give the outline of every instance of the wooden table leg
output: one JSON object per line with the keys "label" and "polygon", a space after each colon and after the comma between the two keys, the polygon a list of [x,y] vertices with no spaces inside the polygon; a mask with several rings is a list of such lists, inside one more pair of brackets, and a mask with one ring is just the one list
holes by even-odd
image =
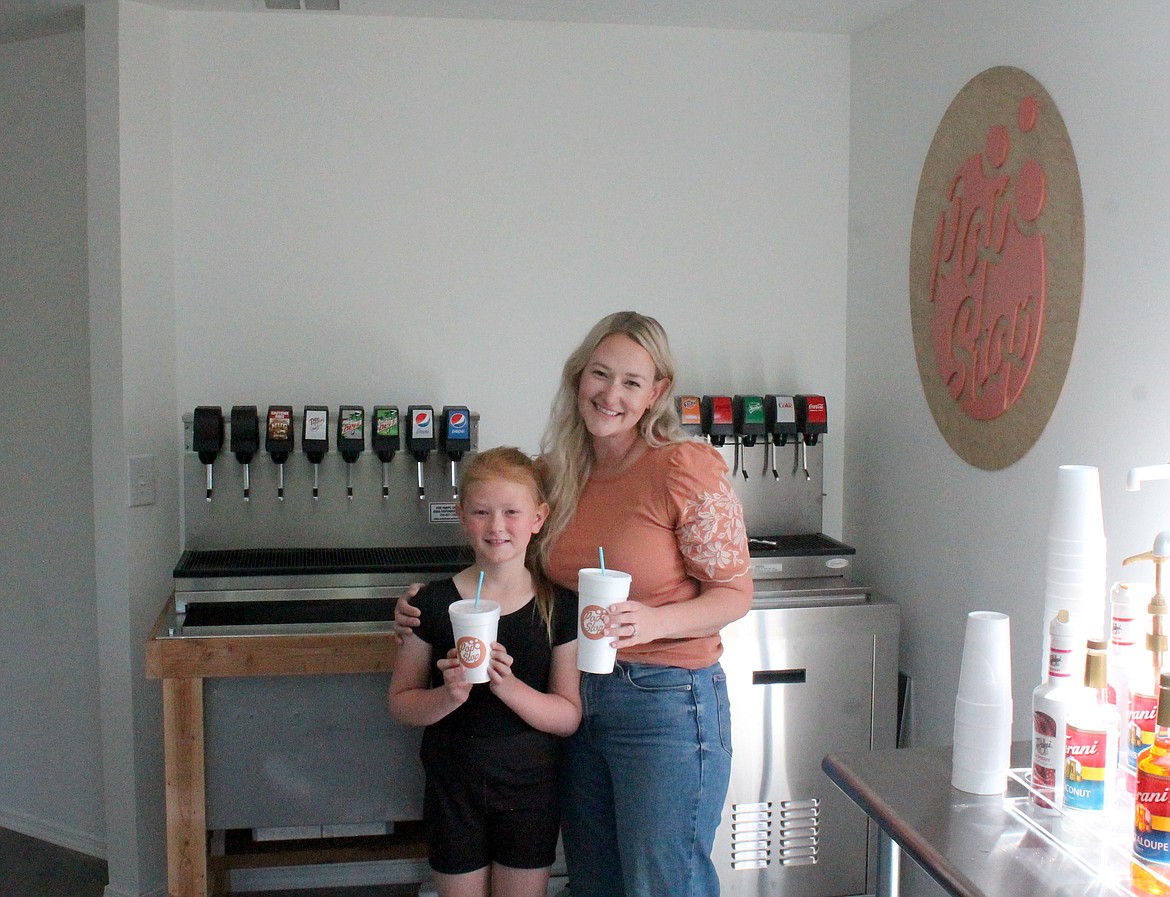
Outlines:
{"label": "wooden table leg", "polygon": [[208,874],[203,712],[203,680],[199,678],[166,679],[162,683],[163,694],[168,873],[168,897],[208,897]]}

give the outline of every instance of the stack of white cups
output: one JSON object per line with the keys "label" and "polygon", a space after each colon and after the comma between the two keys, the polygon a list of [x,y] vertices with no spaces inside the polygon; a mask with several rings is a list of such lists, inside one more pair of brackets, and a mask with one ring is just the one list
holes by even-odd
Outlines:
{"label": "stack of white cups", "polygon": [[1106,577],[1106,547],[1101,502],[1099,472],[1095,466],[1064,465],[1059,468],[1048,536],[1047,571],[1040,673],[1037,681],[1044,682],[1047,675],[1049,648],[1049,623],[1062,608],[1068,611],[1074,634],[1073,653],[1070,659],[1074,677],[1084,668],[1086,639],[1102,637],[1105,625],[1107,588]]}
{"label": "stack of white cups", "polygon": [[998,794],[1005,790],[1010,760],[1013,709],[1011,678],[1010,621],[1006,614],[988,611],[975,611],[968,614],[961,663],[955,715],[952,767],[952,785],[962,791],[975,794]]}

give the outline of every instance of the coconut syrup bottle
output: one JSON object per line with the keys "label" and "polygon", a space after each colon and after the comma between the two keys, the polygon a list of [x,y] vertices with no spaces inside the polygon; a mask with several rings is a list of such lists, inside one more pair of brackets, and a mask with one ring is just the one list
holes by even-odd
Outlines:
{"label": "coconut syrup bottle", "polygon": [[1066,724],[1064,804],[1066,811],[1106,813],[1112,810],[1115,795],[1119,724],[1116,709],[1108,702],[1107,681],[1107,643],[1103,640],[1090,639],[1087,643],[1084,680],[1084,688],[1080,689],[1069,706]]}
{"label": "coconut syrup bottle", "polygon": [[1134,889],[1143,894],[1162,895],[1170,893],[1170,787],[1170,674],[1163,674],[1160,679],[1157,716],[1153,743],[1139,754],[1135,803],[1133,854],[1136,862],[1131,864],[1131,873]]}
{"label": "coconut syrup bottle", "polygon": [[1065,738],[1068,708],[1080,691],[1081,685],[1073,675],[1073,662],[1074,630],[1068,611],[1062,609],[1053,618],[1049,626],[1049,660],[1046,680],[1032,692],[1033,725],[1032,740],[1032,787],[1031,798],[1034,804],[1043,809],[1055,809],[1063,803]]}

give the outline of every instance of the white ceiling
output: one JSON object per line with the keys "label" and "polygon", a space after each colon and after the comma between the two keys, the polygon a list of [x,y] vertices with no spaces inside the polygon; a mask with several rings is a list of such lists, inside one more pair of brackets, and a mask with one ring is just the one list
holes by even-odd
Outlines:
{"label": "white ceiling", "polygon": [[[339,0],[342,14],[349,13],[451,18],[478,18],[650,25],[846,34],[865,29],[917,0]],[[81,0],[0,0],[0,43],[75,29],[81,22]],[[187,9],[259,11],[275,15],[337,15],[323,12],[268,11],[263,0],[146,0],[164,6]]]}

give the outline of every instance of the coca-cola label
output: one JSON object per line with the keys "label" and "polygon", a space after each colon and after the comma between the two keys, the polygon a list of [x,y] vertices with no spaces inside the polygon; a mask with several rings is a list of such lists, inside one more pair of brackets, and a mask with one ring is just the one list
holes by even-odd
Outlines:
{"label": "coca-cola label", "polygon": [[1146,747],[1153,743],[1157,711],[1157,697],[1134,691],[1131,695],[1127,724],[1122,734],[1122,746],[1126,759],[1126,768],[1136,775],[1138,754]]}
{"label": "coca-cola label", "polygon": [[[1088,730],[1069,724],[1066,727],[1066,737],[1064,771],[1065,777],[1064,800],[1065,806],[1073,809],[1100,810],[1104,808],[1107,747],[1107,732],[1099,730]],[[1108,774],[1113,775],[1114,771],[1109,769]]]}
{"label": "coca-cola label", "polygon": [[1134,835],[1134,855],[1145,863],[1164,867],[1170,863],[1170,780],[1139,769],[1135,802]]}

